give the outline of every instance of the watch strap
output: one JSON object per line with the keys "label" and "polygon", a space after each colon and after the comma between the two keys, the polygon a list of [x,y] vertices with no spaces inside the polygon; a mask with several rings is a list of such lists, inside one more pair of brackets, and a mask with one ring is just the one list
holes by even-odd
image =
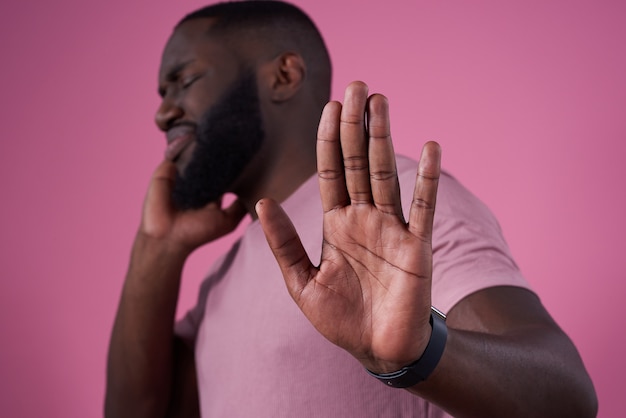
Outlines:
{"label": "watch strap", "polygon": [[445,321],[445,315],[440,311],[433,307],[431,307],[430,323],[432,328],[431,336],[426,348],[419,359],[407,366],[399,370],[394,372],[378,374],[366,369],[368,373],[390,387],[399,388],[404,388],[412,386],[422,381],[426,380],[436,367],[440,360],[444,351],[447,339],[447,327]]}

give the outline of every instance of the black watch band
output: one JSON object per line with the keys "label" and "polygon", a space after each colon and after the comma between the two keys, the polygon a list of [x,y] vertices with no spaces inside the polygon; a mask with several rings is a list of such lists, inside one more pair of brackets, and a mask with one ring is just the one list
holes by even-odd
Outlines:
{"label": "black watch band", "polygon": [[419,359],[411,364],[397,371],[389,373],[378,374],[366,369],[368,373],[390,387],[397,388],[407,388],[425,380],[433,371],[439,362],[443,354],[447,339],[447,327],[445,321],[445,315],[434,307],[431,307],[431,313],[430,322],[432,329],[431,337],[425,350]]}

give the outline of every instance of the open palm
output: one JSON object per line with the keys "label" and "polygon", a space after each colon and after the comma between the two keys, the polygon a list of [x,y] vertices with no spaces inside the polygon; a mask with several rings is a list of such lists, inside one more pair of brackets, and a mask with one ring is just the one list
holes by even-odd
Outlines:
{"label": "open palm", "polygon": [[320,189],[324,213],[322,258],[318,268],[312,265],[291,222],[279,206],[271,200],[260,200],[257,210],[269,244],[278,262],[291,295],[308,319],[327,339],[348,351],[370,370],[381,372],[394,371],[418,358],[425,349],[431,333],[430,318],[432,261],[431,237],[439,173],[440,148],[435,142],[426,144],[422,152],[408,224],[403,217],[393,148],[391,142],[387,100],[378,94],[368,98],[367,86],[358,81],[347,87],[343,105],[333,101],[325,107],[319,127],[317,148]]}

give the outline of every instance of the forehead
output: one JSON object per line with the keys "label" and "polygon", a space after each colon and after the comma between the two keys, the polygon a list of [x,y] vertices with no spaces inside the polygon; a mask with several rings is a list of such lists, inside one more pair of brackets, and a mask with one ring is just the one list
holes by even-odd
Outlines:
{"label": "forehead", "polygon": [[216,37],[209,34],[210,27],[215,19],[203,18],[189,20],[177,27],[167,42],[163,52],[159,74],[159,79],[162,79],[178,67],[192,63],[208,64],[221,63],[233,63],[238,60],[234,49],[228,47]]}

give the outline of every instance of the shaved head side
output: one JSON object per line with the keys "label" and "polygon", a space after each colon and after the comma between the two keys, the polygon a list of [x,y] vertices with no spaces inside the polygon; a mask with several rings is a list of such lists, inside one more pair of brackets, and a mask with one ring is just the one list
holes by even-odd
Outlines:
{"label": "shaved head side", "polygon": [[324,41],[319,31],[311,19],[298,7],[281,1],[269,0],[252,0],[217,3],[191,12],[178,23],[177,27],[189,20],[203,18],[213,20],[207,27],[207,33],[213,36],[225,35],[223,40],[239,50],[249,58],[260,58],[271,59],[285,52],[296,52],[303,57],[307,70],[306,76],[313,86],[321,107],[330,99],[331,69],[330,57]]}

